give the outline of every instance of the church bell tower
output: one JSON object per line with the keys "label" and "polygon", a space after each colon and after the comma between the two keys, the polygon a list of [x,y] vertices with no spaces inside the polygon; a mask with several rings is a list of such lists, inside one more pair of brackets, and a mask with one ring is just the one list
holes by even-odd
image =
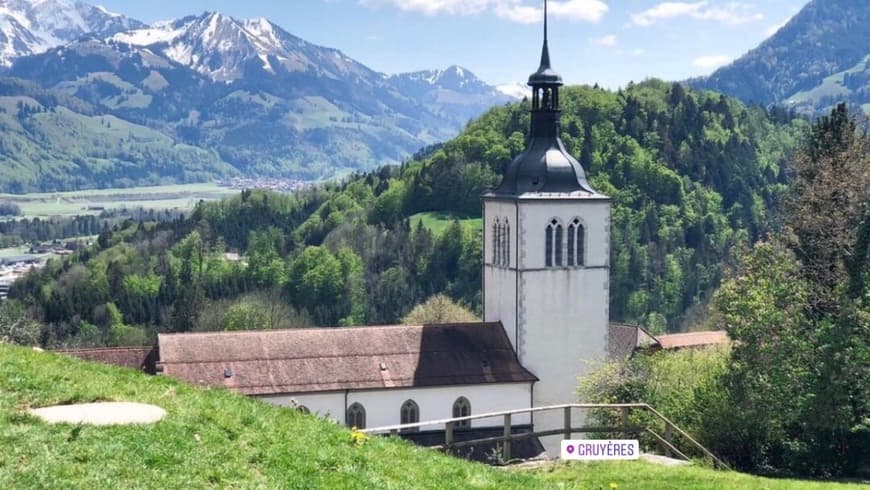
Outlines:
{"label": "church bell tower", "polygon": [[[563,85],[562,79],[551,66],[548,44],[547,6],[545,1],[544,37],[540,68],[528,78],[531,89],[531,125],[526,150],[509,165],[499,186],[483,197],[484,220],[484,319],[488,322],[502,321],[521,363],[541,380],[534,385],[533,406],[543,406],[576,402],[577,379],[589,369],[589,361],[603,360],[606,355],[609,315],[610,199],[592,188],[580,163],[567,152],[560,137],[560,90]],[[536,428],[545,430],[551,423],[544,418],[556,415],[538,414],[535,419]]]}

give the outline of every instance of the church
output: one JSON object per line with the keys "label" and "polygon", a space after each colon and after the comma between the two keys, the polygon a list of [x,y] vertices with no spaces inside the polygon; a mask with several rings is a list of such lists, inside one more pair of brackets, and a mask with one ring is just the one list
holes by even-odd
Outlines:
{"label": "church", "polygon": [[[531,127],[526,150],[508,166],[499,186],[483,196],[483,322],[470,324],[412,325],[346,328],[320,328],[271,331],[160,334],[157,349],[147,353],[159,375],[170,376],[198,386],[221,387],[274,404],[321,415],[348,426],[366,429],[576,402],[577,379],[607,357],[624,357],[638,345],[639,328],[609,323],[610,224],[611,201],[591,188],[581,164],[567,152],[560,138],[560,90],[564,82],[551,66],[545,14],[543,49],[539,69],[530,76]],[[518,429],[546,430],[561,425],[561,413],[516,416],[512,422]],[[500,420],[477,419],[458,428],[470,431],[502,426]],[[556,447],[551,440],[543,443],[552,452]]]}
{"label": "church", "polygon": [[[301,329],[277,331],[170,334],[159,335],[157,372],[198,385],[222,387],[272,403],[318,414],[361,429],[574,402],[577,382],[592,361],[602,361],[608,354],[609,315],[610,199],[591,188],[581,164],[567,152],[560,138],[560,90],[564,81],[551,67],[546,24],[540,67],[530,78],[531,126],[526,150],[509,165],[498,188],[482,197],[484,222],[483,322],[478,324]],[[526,426],[558,424],[539,413],[533,421],[529,415],[518,417],[514,424]],[[477,426],[497,425],[502,421],[475,420]]]}

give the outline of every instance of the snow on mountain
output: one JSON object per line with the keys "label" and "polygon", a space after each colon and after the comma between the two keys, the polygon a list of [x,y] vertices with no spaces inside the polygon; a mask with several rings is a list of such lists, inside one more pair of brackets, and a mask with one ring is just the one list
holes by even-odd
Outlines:
{"label": "snow on mountain", "polygon": [[142,23],[119,14],[112,13],[103,8],[72,0],[0,0],[0,66],[9,66],[18,57],[41,53],[51,48],[65,44],[86,35],[107,36],[123,31],[143,27]]}
{"label": "snow on mountain", "polygon": [[521,100],[529,96],[531,91],[527,84],[520,82],[513,82],[511,83],[503,84],[496,86],[498,92],[514,99]]}
{"label": "snow on mountain", "polygon": [[149,27],[116,34],[112,39],[117,42],[147,47],[216,81],[228,82],[242,78],[250,69],[257,68],[269,73],[286,72],[300,72],[315,70],[332,78],[339,79],[347,76],[372,77],[375,73],[336,50],[313,45],[288,33],[264,18],[240,20],[215,12],[176,20],[156,23]]}
{"label": "snow on mountain", "polygon": [[421,89],[438,88],[468,93],[492,93],[494,89],[478,78],[470,71],[459,66],[454,65],[444,70],[425,70],[416,72],[394,75],[388,78],[395,84],[415,84]]}

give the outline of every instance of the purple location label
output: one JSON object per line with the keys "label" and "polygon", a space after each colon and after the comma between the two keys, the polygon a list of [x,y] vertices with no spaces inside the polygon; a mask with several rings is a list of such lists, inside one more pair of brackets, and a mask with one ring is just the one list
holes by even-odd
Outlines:
{"label": "purple location label", "polygon": [[569,445],[566,447],[566,451],[570,454],[573,454],[575,451],[575,449],[573,445]]}

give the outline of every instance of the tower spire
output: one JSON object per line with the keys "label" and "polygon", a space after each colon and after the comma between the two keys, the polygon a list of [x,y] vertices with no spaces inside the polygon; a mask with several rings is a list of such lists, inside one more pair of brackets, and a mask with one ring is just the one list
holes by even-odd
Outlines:
{"label": "tower spire", "polygon": [[541,59],[541,63],[538,72],[544,72],[547,70],[551,70],[551,65],[549,52],[548,45],[548,0],[544,0],[544,35],[542,53]]}
{"label": "tower spire", "polygon": [[501,184],[495,191],[496,195],[518,196],[528,192],[539,193],[569,193],[580,192],[596,194],[588,182],[583,167],[566,150],[560,138],[561,131],[560,124],[561,109],[560,104],[560,89],[563,85],[562,77],[552,68],[549,51],[549,34],[548,1],[544,0],[544,30],[541,63],[537,71],[529,77],[528,84],[532,89],[531,108],[531,122],[526,151],[515,159],[508,167]]}
{"label": "tower spire", "polygon": [[548,1],[544,0],[544,30],[543,43],[540,66],[536,72],[532,74],[529,80],[529,85],[533,86],[538,85],[548,85],[553,86],[557,85],[562,86],[562,78],[552,69],[548,43]]}
{"label": "tower spire", "polygon": [[544,0],[544,41],[545,45],[547,44],[548,40],[548,0]]}

